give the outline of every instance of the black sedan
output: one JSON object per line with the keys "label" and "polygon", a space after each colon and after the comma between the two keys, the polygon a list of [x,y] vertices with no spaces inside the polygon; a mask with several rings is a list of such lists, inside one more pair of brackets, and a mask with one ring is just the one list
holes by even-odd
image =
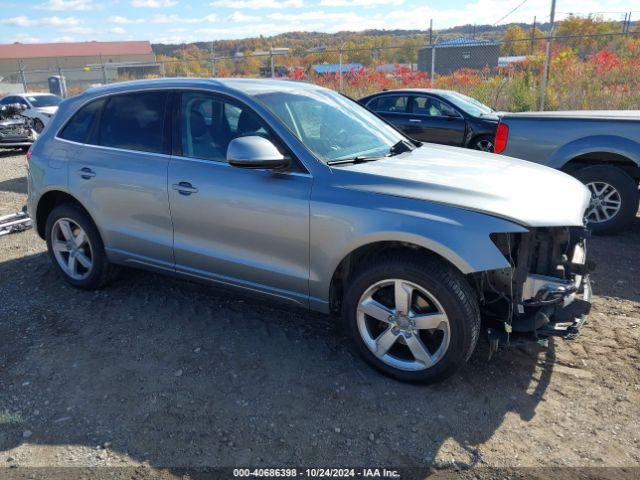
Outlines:
{"label": "black sedan", "polygon": [[388,90],[362,98],[358,101],[385,119],[411,137],[420,141],[465,147],[486,151],[493,152],[495,133],[499,119],[495,111],[475,99],[454,91],[433,89],[404,89],[400,90]]}

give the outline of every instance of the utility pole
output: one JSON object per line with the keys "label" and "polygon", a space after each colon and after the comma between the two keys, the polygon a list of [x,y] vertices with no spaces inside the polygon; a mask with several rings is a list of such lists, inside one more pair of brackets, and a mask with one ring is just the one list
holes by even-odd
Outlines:
{"label": "utility pole", "polygon": [[537,17],[535,16],[534,16],[532,29],[531,32],[531,41],[530,54],[533,54],[535,47],[535,34]]}
{"label": "utility pole", "polygon": [[551,7],[550,17],[551,29],[550,34],[547,40],[546,49],[546,53],[543,73],[543,77],[541,80],[540,105],[540,110],[543,111],[545,107],[545,102],[546,90],[549,72],[549,66],[550,62],[551,50],[553,39],[555,32],[555,16],[556,0],[552,0]]}
{"label": "utility pole", "polygon": [[23,87],[24,93],[27,93],[28,89],[24,70],[24,66],[22,60],[18,60],[19,66],[19,71],[21,80]]}
{"label": "utility pole", "polygon": [[430,19],[429,36],[429,44],[432,44],[433,34],[433,19]]}
{"label": "utility pole", "polygon": [[627,26],[627,22],[628,12],[625,12],[624,17],[623,23],[622,26],[622,32],[620,33],[626,33]]}

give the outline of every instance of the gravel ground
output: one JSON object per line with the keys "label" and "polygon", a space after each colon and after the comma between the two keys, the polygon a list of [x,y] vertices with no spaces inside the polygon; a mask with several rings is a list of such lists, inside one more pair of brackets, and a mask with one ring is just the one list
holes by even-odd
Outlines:
{"label": "gravel ground", "polygon": [[[353,354],[335,321],[327,317],[256,302],[213,288],[128,269],[105,291],[87,292],[70,289],[57,277],[45,253],[45,245],[32,230],[0,237],[0,438],[0,468],[15,466],[134,466],[172,477],[179,467],[224,466],[342,465],[416,467],[425,465],[495,467],[544,466],[602,467],[640,466],[640,261],[640,217],[629,231],[619,236],[592,239],[589,253],[599,266],[594,276],[595,304],[589,324],[576,342],[556,341],[546,350],[535,347],[504,350],[488,361],[486,345],[481,345],[466,368],[445,383],[429,387],[401,384],[375,373]],[[0,215],[19,210],[26,200],[25,158],[16,152],[0,152]]]}

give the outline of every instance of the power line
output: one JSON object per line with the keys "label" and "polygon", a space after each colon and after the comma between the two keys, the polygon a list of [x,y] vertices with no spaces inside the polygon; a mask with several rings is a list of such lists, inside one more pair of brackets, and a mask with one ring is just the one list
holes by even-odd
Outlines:
{"label": "power line", "polygon": [[516,11],[521,7],[527,2],[527,0],[523,0],[523,1],[510,11],[504,16],[494,23],[493,26],[495,26],[497,25]]}

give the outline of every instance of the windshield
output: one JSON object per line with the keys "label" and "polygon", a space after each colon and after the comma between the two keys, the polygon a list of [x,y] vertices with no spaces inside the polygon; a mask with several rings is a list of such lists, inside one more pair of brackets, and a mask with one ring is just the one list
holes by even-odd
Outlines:
{"label": "windshield", "polygon": [[394,145],[407,138],[401,134],[362,106],[335,92],[327,90],[300,89],[301,90],[255,92],[254,97],[275,114],[317,157],[326,162],[357,157],[371,157],[388,155]]}
{"label": "windshield", "polygon": [[36,108],[43,107],[58,106],[62,100],[61,98],[55,95],[34,95],[32,96],[26,96],[27,100],[31,103],[32,106]]}
{"label": "windshield", "polygon": [[448,100],[455,105],[467,113],[474,116],[480,116],[494,112],[494,110],[473,98],[457,92],[439,92],[441,96]]}

